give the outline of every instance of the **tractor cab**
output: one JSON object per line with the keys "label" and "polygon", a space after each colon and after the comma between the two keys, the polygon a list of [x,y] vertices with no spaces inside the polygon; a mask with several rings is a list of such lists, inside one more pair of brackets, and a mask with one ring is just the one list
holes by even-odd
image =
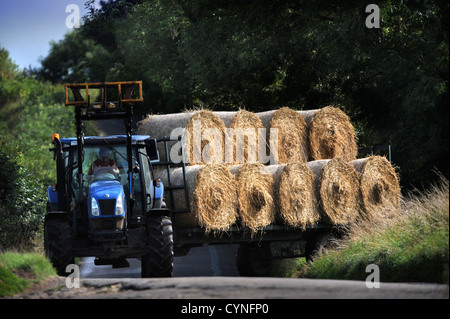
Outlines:
{"label": "tractor cab", "polygon": [[[82,188],[79,187],[79,180],[77,160],[78,156],[77,138],[60,138],[65,155],[64,166],[67,196],[66,200],[69,208],[78,210],[71,219],[78,233],[87,235],[96,242],[114,240],[119,242],[126,239],[126,226],[135,227],[145,222],[144,215],[148,210],[162,207],[164,186],[159,182],[153,183],[151,162],[158,161],[158,154],[153,147],[154,142],[149,136],[139,135],[132,136],[132,145],[133,177],[131,185],[128,180],[126,141],[126,135],[119,135],[106,137],[84,137],[82,170],[83,178]],[[57,210],[58,203],[57,192],[55,186],[50,186],[48,191],[49,195],[49,203],[53,211]],[[130,193],[133,206],[132,211],[128,211],[128,202]],[[81,198],[84,204],[77,208],[77,201]],[[154,155],[150,158],[149,153]],[[132,188],[130,192],[130,184]]]}

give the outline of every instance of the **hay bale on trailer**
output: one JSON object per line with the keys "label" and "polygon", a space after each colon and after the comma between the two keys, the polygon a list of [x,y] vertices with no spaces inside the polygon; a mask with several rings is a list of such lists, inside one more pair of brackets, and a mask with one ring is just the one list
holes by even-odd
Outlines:
{"label": "hay bale on trailer", "polygon": [[[234,163],[254,163],[258,162],[259,143],[258,136],[258,129],[264,128],[261,121],[256,114],[245,110],[239,110],[231,119],[229,127],[233,133],[233,141],[232,145],[234,146]],[[265,150],[265,144],[264,146],[264,152]]]}
{"label": "hay bale on trailer", "polygon": [[305,163],[291,163],[281,166],[281,171],[278,182],[277,193],[277,198],[281,220],[286,224],[293,227],[297,227],[303,229],[316,223],[320,220],[320,213],[318,205],[318,200],[316,195],[317,183],[315,176]]}
{"label": "hay bale on trailer", "polygon": [[240,221],[243,227],[248,227],[254,233],[263,227],[269,225],[275,221],[276,211],[276,205],[274,197],[274,176],[268,171],[266,166],[259,164],[246,164],[230,166],[228,170],[236,177],[237,185],[238,209]]}
{"label": "hay bale on trailer", "polygon": [[[269,129],[261,120],[259,113],[255,113],[241,109],[238,111],[215,111],[214,114],[218,116],[224,123],[227,129],[229,141],[228,142],[232,141],[233,153],[233,159],[226,158],[226,162],[234,164],[251,163],[255,163],[260,162],[264,164],[270,161],[270,153],[267,155],[269,151],[269,143],[267,137]],[[270,111],[270,119],[275,111]],[[231,152],[226,155],[230,156]]]}
{"label": "hay bale on trailer", "polygon": [[380,222],[387,221],[391,218],[396,216],[400,213],[401,199],[401,192],[398,178],[394,168],[391,164],[385,157],[377,156],[371,156],[369,157],[352,161],[350,163],[360,174],[360,184],[363,213],[362,217],[367,221],[376,222]]}
{"label": "hay bale on trailer", "polygon": [[[177,213],[175,217],[178,228],[186,228],[200,226],[205,228],[207,232],[214,231],[226,231],[236,221],[237,213],[237,201],[236,182],[234,177],[223,164],[210,164],[208,165],[195,165],[186,167],[186,179],[190,202],[190,213]],[[173,209],[187,209],[186,205],[184,189],[179,190],[173,190],[174,200],[174,207],[171,207],[169,191],[166,191],[166,204]],[[183,185],[183,173],[182,168],[176,168],[171,171],[171,179],[172,185]],[[158,170],[155,174],[155,179],[161,179],[165,185],[169,185],[167,170]]]}
{"label": "hay bale on trailer", "polygon": [[[270,145],[270,139],[273,138],[275,142],[274,146],[277,150],[269,149],[270,152],[274,152],[275,158],[275,163],[282,164],[293,162],[306,162],[309,157],[309,152],[307,140],[307,126],[306,122],[300,113],[287,107],[283,107],[277,110],[256,113],[263,125],[267,130],[267,136],[266,143]],[[276,133],[270,129],[277,129],[277,139],[272,134]]]}
{"label": "hay bale on trailer", "polygon": [[356,221],[359,215],[360,207],[360,201],[359,178],[358,174],[353,166],[341,159],[337,158],[336,159],[312,161],[307,163],[307,165],[315,175],[317,182],[317,192],[320,204],[321,212],[321,221],[328,224],[343,225],[347,225]]}
{"label": "hay bale on trailer", "polygon": [[[200,110],[198,111],[160,115],[150,115],[139,123],[138,133],[149,135],[154,138],[159,138],[172,136],[175,137],[181,135],[183,136],[183,144],[185,155],[185,161],[193,165],[197,164],[216,163],[224,163],[225,153],[225,125],[222,120],[211,111],[207,110]],[[160,156],[165,153],[162,148],[162,142],[159,146]],[[172,142],[169,146],[169,151],[176,144]],[[179,150],[179,147],[174,150]]]}
{"label": "hay bale on trailer", "polygon": [[308,130],[309,146],[311,154],[311,160],[316,160],[338,158],[343,158],[346,162],[356,159],[358,149],[357,147],[355,130],[348,117],[343,111],[335,107],[328,106],[315,112],[305,113],[305,117],[309,122]]}

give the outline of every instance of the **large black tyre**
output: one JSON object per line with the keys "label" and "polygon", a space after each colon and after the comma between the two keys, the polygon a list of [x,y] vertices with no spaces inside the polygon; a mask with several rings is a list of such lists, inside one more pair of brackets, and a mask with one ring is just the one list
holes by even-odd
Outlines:
{"label": "large black tyre", "polygon": [[167,216],[151,216],[147,218],[147,233],[149,240],[149,252],[141,258],[141,274],[142,278],[161,277],[172,277],[173,273],[173,258],[174,254],[173,249],[174,246],[173,241],[173,231],[171,218]]}
{"label": "large black tyre", "polygon": [[305,250],[305,256],[307,262],[311,262],[317,257],[323,254],[325,254],[328,249],[332,249],[336,247],[336,242],[335,244],[336,237],[332,234],[328,232],[317,232],[309,237],[306,243]]}
{"label": "large black tyre", "polygon": [[269,275],[272,267],[272,261],[271,259],[272,255],[270,249],[269,244],[254,245],[248,244],[240,244],[237,253],[236,260],[238,271],[241,276],[256,277],[265,277]]}
{"label": "large black tyre", "polygon": [[65,216],[47,216],[45,220],[44,229],[44,247],[46,255],[59,275],[64,277],[66,274],[66,267],[70,264],[74,264],[74,258],[72,252],[72,244],[70,220]]}

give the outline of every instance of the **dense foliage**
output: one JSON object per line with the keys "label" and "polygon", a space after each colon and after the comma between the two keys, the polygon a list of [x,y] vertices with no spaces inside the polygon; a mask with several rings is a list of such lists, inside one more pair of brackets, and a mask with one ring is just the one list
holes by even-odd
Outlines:
{"label": "dense foliage", "polygon": [[0,47],[0,129],[2,133],[0,139],[0,250],[4,250],[9,248],[26,249],[31,247],[35,236],[41,233],[46,204],[46,187],[55,181],[55,165],[49,150],[52,133],[58,132],[63,136],[74,136],[73,110],[66,108],[62,102],[64,98],[63,86],[44,83],[24,75],[11,60],[7,51]]}
{"label": "dense foliage", "polygon": [[22,165],[23,156],[19,155],[14,158],[9,157],[0,149],[0,164],[2,168],[0,171],[0,246],[1,250],[13,247],[25,248],[30,247],[34,236],[41,228],[43,217],[43,212],[42,208],[45,203],[45,197],[39,184],[35,179]]}

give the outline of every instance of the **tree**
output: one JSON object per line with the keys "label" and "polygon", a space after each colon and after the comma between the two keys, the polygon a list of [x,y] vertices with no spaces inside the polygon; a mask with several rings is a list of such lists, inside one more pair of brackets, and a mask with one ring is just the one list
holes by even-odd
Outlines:
{"label": "tree", "polygon": [[19,95],[19,91],[11,84],[14,79],[18,77],[18,66],[11,60],[9,56],[9,52],[4,48],[0,47],[0,109],[9,101],[16,99]]}
{"label": "tree", "polygon": [[75,82],[104,81],[110,66],[110,53],[102,46],[93,40],[85,38],[80,31],[75,30],[67,33],[61,41],[57,42],[52,41],[49,55],[41,61],[42,68],[40,72],[40,78],[54,82]]}

